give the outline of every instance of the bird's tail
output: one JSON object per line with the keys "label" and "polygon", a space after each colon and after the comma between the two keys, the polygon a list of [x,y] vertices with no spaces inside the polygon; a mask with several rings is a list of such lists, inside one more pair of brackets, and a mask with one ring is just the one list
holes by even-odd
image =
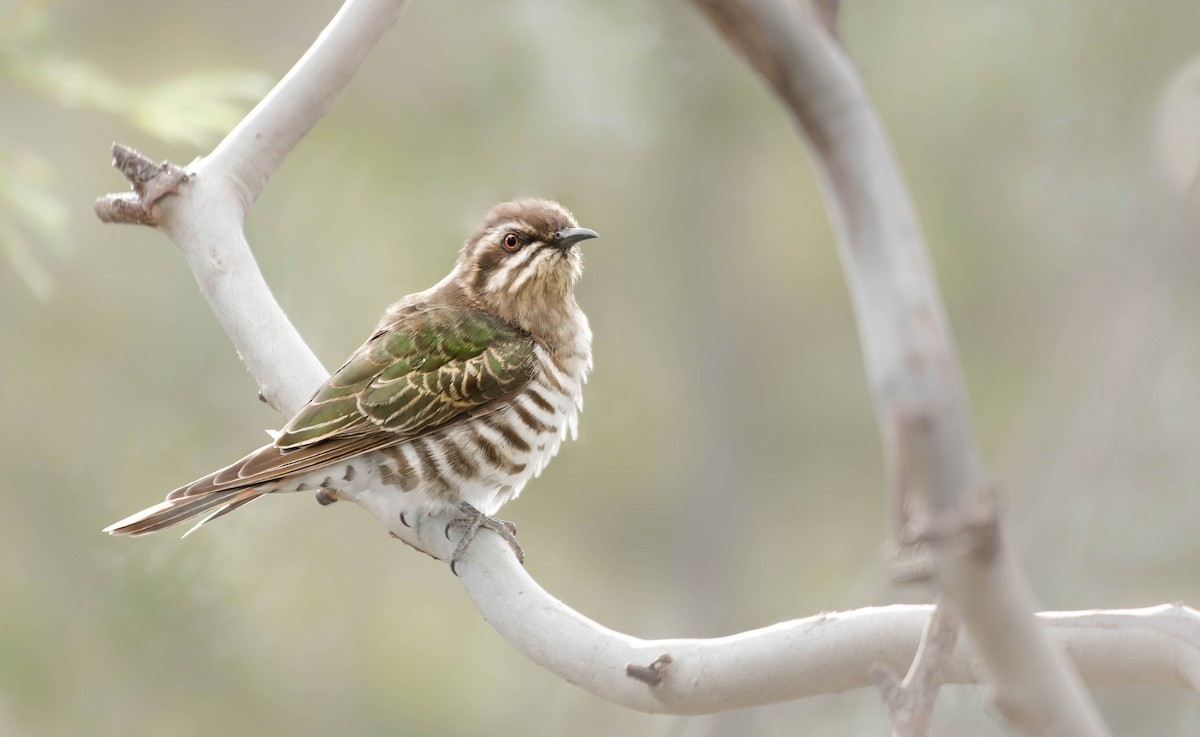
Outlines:
{"label": "bird's tail", "polygon": [[188,497],[171,498],[110,525],[103,530],[113,535],[139,536],[171,528],[204,514],[206,515],[183,536],[190,534],[206,523],[258,498],[272,490],[268,487],[251,487],[214,491]]}

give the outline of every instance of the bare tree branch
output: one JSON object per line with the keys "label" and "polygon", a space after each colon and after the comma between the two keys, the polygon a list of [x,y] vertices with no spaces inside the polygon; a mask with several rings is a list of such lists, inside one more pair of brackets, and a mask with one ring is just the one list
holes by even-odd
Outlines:
{"label": "bare tree branch", "polygon": [[875,664],[870,669],[870,674],[886,704],[893,724],[893,737],[924,737],[928,735],[937,696],[942,684],[942,676],[957,640],[958,622],[943,601],[935,604],[922,636],[921,642],[907,675],[902,682],[885,664]]}
{"label": "bare tree branch", "polygon": [[[872,686],[870,668],[877,664],[898,672],[912,664],[933,607],[902,605],[829,613],[719,638],[643,640],[605,628],[562,603],[534,582],[498,535],[484,534],[471,543],[458,567],[462,584],[486,620],[511,644],[532,661],[593,694],[632,709],[652,713],[703,714]],[[1038,615],[1053,646],[1069,655],[1087,684],[1096,688],[1138,685],[1200,689],[1200,612],[1178,604],[1135,610],[1046,613]],[[388,490],[370,490],[352,499],[388,527],[394,536],[440,560],[448,560],[456,542],[446,538],[444,520],[423,517],[401,524],[402,500]],[[939,676],[944,684],[976,684],[980,658],[968,643],[959,641]]]}
{"label": "bare tree branch", "polygon": [[[462,584],[486,620],[511,644],[532,661],[596,696],[647,713],[704,714],[872,686],[870,671],[875,664],[900,672],[913,662],[933,606],[896,605],[822,614],[720,638],[644,640],[610,630],[563,604],[534,581],[499,537],[486,533],[472,543],[459,567]],[[1088,686],[1098,688],[1136,685],[1200,689],[1200,611],[1177,604],[1134,610],[1044,613],[1037,616],[1053,646],[1069,655]],[[401,506],[394,493],[366,492],[354,500],[406,541],[440,559],[447,560],[456,543],[444,536],[444,521],[428,518],[412,520],[409,528],[398,523]],[[938,677],[947,684],[976,684],[980,658],[967,642],[958,641]]]}
{"label": "bare tree branch", "polygon": [[[931,607],[895,606],[821,615],[713,640],[642,640],[606,629],[562,604],[533,581],[498,536],[484,533],[467,550],[459,568],[464,589],[498,632],[530,659],[584,689],[621,705],[648,712],[705,713],[869,686],[868,668],[875,662],[898,671],[913,661]],[[287,416],[297,410],[327,374],[279,308],[262,277],[241,231],[246,212],[279,162],[313,124],[403,8],[403,0],[350,0],[297,66],[211,156],[192,165],[176,196],[149,185],[120,199],[137,199],[149,222],[158,225],[184,253],[209,304],[272,405]],[[1144,610],[1045,614],[1040,616],[1053,643],[1068,652],[1090,686],[1200,687],[1200,614],[1176,604]],[[402,519],[398,496],[388,490],[370,489],[353,497],[397,538],[442,560],[448,559],[456,544],[446,537],[444,519]],[[946,661],[941,677],[947,683],[973,683],[973,652],[961,641]],[[925,421],[921,393],[903,404],[918,427],[930,425],[931,446],[952,442],[939,414]],[[914,361],[950,361],[950,378],[957,381],[944,332],[928,328],[925,349]],[[835,106],[814,114],[847,115],[849,142],[865,127],[860,113]],[[897,355],[873,348],[867,352],[874,380]],[[932,524],[914,532],[932,540],[955,539],[955,530]],[[909,257],[924,258],[911,216],[899,232],[911,238]],[[888,227],[876,222],[867,246],[885,250]],[[876,185],[904,197],[894,169]],[[982,477],[976,458],[957,473],[967,480]],[[953,420],[962,405],[960,383],[947,411]],[[152,172],[157,165],[142,159],[131,171]],[[903,353],[899,340],[883,336],[885,348]],[[918,284],[929,276],[919,268],[908,276]],[[934,466],[932,478],[941,481],[947,470]],[[879,132],[872,145],[887,153]],[[843,134],[836,127],[823,135],[836,139]],[[883,306],[896,296],[889,287]],[[939,326],[940,307],[930,319]]]}
{"label": "bare tree branch", "polygon": [[[144,193],[134,180],[137,201],[129,194],[106,196],[95,204],[101,219],[158,225],[186,256],[203,294],[259,386],[259,396],[284,415],[294,414],[328,375],[271,295],[246,241],[243,230],[246,213],[280,163],[324,113],[407,4],[407,0],[348,0],[310,49],[293,68],[210,155],[189,165],[186,182],[173,188],[187,196],[166,196],[156,189]],[[142,163],[133,169],[114,161],[128,175],[155,174]]]}
{"label": "bare tree branch", "polygon": [[933,582],[960,614],[994,682],[997,708],[1022,732],[1041,735],[1104,735],[1107,731],[1076,676],[1048,644],[1033,616],[1032,598],[1002,530],[993,491],[975,441],[964,384],[916,215],[885,134],[850,59],[812,9],[788,0],[694,0],[696,4],[782,99],[811,145],[853,301],[869,381],[891,473],[893,535],[904,546],[923,544],[931,551]]}
{"label": "bare tree branch", "polygon": [[840,12],[840,0],[812,0],[818,18],[832,36],[836,38],[839,36],[838,29],[838,23]]}

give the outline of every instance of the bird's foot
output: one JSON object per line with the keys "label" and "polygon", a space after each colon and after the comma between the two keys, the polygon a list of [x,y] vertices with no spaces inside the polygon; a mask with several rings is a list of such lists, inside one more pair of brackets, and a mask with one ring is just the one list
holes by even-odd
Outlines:
{"label": "bird's foot", "polygon": [[501,537],[512,549],[518,561],[523,564],[524,560],[524,552],[516,538],[516,526],[511,522],[489,517],[465,501],[459,503],[458,508],[465,515],[446,524],[445,533],[448,539],[451,528],[459,527],[464,528],[463,536],[459,541],[450,561],[451,571],[457,575],[457,566],[466,550],[481,528],[491,530]]}

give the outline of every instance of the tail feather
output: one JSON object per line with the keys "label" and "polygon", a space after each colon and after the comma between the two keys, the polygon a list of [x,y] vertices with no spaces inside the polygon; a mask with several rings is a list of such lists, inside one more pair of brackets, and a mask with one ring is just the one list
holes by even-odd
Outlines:
{"label": "tail feather", "polygon": [[225,514],[271,491],[260,487],[252,487],[218,491],[198,496],[169,499],[106,527],[104,531],[114,535],[140,536],[174,527],[207,512],[207,516],[200,520],[185,536],[209,521]]}
{"label": "tail feather", "polygon": [[[186,532],[182,537],[186,537],[194,532],[202,526],[215,519],[229,513],[242,506],[261,497],[268,492],[258,489],[244,490],[239,494],[234,494],[235,498],[226,502],[202,519]],[[255,493],[247,493],[252,490]]]}

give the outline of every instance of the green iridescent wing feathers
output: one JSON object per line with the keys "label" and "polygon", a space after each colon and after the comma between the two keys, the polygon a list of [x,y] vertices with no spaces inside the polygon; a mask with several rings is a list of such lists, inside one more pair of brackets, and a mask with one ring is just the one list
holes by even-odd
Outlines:
{"label": "green iridescent wing feathers", "polygon": [[516,391],[530,379],[533,362],[533,344],[528,335],[491,316],[462,308],[436,308],[413,313],[372,337],[324,384],[307,406],[292,419],[274,442],[281,449],[299,448],[332,438],[384,431],[403,437],[412,437]]}
{"label": "green iridescent wing feathers", "polygon": [[531,378],[534,363],[533,342],[529,335],[485,314],[459,307],[412,306],[375,334],[318,390],[311,401],[289,422],[273,444],[258,449],[237,462],[170,493],[167,500],[196,497],[217,492],[260,486],[282,477],[321,468],[374,449],[386,447],[475,412],[519,390]]}

